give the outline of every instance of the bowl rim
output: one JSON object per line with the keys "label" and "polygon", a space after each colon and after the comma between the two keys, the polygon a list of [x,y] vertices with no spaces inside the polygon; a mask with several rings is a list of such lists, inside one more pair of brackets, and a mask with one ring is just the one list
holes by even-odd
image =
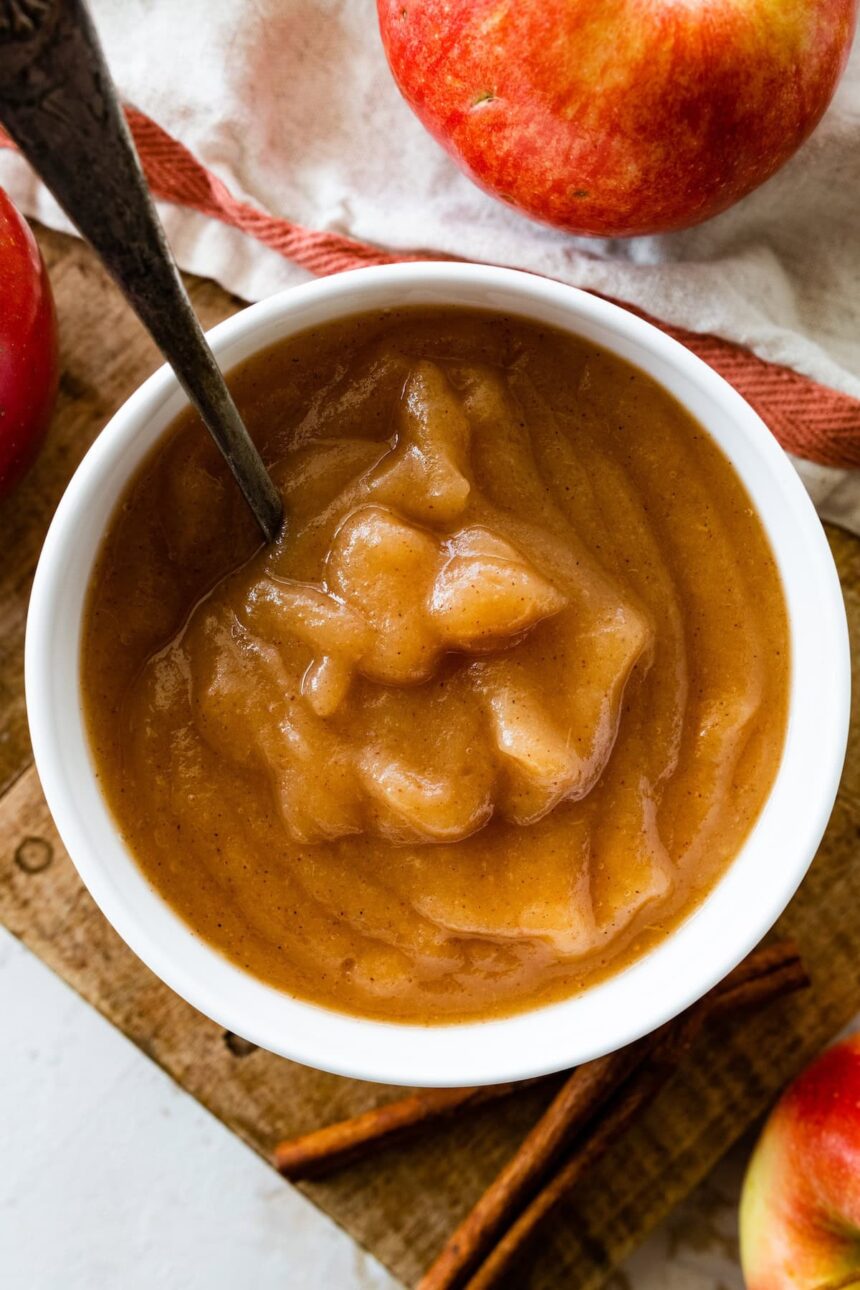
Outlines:
{"label": "bowl rim", "polygon": [[285,994],[251,976],[200,939],[150,887],[124,844],[98,787],[83,722],[79,682],[80,622],[93,559],[122,489],[148,451],[187,401],[168,367],[157,369],[116,412],[79,465],[55,513],[39,560],[28,613],[24,680],[35,764],[59,834],[90,893],[118,934],[159,978],[209,1018],[260,1046],[298,1062],[349,1077],[412,1086],[478,1085],[522,1079],[569,1067],[634,1041],[691,1005],[738,963],[773,925],[801,883],[827,824],[842,771],[849,721],[850,667],[847,626],[839,579],[820,521],[789,459],[749,404],[710,367],[666,333],[612,302],[562,283],[516,270],[480,265],[423,262],[366,268],[287,289],[230,317],[207,334],[225,370],[276,340],[324,321],[380,307],[439,302],[516,313],[586,336],[644,369],[694,413],[736,466],[768,534],[786,594],[792,653],[788,726],[782,762],[760,817],[737,856],[700,905],[652,950],[606,980],[571,998],[500,1018],[428,1026],[357,1018]]}

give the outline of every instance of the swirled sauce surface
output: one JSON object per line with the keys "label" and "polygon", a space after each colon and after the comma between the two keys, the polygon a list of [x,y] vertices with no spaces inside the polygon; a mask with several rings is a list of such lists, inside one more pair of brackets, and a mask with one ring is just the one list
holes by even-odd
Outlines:
{"label": "swirled sauce surface", "polygon": [[136,477],[111,524],[93,581],[81,660],[91,739],[100,779],[123,835],[149,880],[196,932],[251,972],[296,995],[357,1014],[427,1022],[497,1015],[571,994],[647,950],[692,910],[740,848],[770,789],[782,751],[788,687],[788,629],[778,574],[757,516],[730,465],[690,415],[643,373],[579,340],[519,320],[463,311],[407,310],[352,319],[290,340],[250,360],[230,378],[238,403],[284,495],[289,524],[279,542],[261,550],[243,505],[194,415],[183,415]]}

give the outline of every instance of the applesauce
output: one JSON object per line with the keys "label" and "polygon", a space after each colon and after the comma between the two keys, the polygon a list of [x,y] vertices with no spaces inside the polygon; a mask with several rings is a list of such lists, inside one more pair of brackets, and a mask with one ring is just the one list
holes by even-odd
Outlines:
{"label": "applesauce", "polygon": [[669,394],[633,366],[577,338],[516,318],[457,309],[405,309],[355,317],[293,337],[251,358],[229,377],[236,401],[284,497],[287,522],[279,541],[265,549],[229,474],[192,411],[180,417],[137,474],[113,517],[95,570],[82,637],[82,678],[89,735],[99,780],[126,843],[151,884],[195,932],[249,972],[296,996],[357,1015],[435,1023],[499,1015],[567,997],[646,952],[696,907],[738,851],[765,801],[779,765],[786,724],[789,671],[788,626],[779,576],[762,527],[735,472],[708,435]]}

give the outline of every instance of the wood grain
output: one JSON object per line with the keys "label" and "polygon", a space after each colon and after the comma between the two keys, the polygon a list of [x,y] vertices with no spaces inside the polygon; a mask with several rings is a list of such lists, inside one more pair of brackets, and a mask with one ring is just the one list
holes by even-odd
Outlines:
{"label": "wood grain", "polygon": [[[58,235],[42,234],[63,324],[65,375],[57,418],[46,452],[24,488],[0,509],[5,558],[0,573],[0,824],[0,920],[175,1079],[268,1160],[276,1141],[385,1101],[393,1090],[328,1076],[274,1057],[219,1029],[162,986],[112,932],[82,887],[50,821],[30,759],[21,689],[23,626],[30,581],[47,523],[68,477],[92,439],[127,393],[157,364],[152,347],[86,249]],[[699,1181],[733,1141],[760,1115],[783,1082],[860,1008],[860,866],[855,862],[860,825],[860,745],[855,721],[843,787],[820,854],[779,929],[797,938],[813,977],[813,991],[778,1005],[769,1015],[722,1026],[699,1042],[691,1061],[632,1132],[578,1189],[519,1284],[535,1290],[592,1290],[660,1218]],[[390,1149],[326,1182],[303,1184],[303,1190],[407,1283],[413,1283],[524,1134],[555,1089],[551,1082],[441,1126],[430,1138]],[[829,535],[845,589],[854,645],[860,636],[860,543],[834,530]],[[190,282],[192,298],[206,326],[233,311],[239,304],[210,283]]]}

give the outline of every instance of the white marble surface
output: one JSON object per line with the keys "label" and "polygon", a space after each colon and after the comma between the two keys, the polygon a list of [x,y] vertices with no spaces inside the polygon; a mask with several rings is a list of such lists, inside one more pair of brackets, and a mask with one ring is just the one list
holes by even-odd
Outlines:
{"label": "white marble surface", "polygon": [[4,1290],[266,1290],[395,1290],[397,1283],[333,1223],[275,1175],[261,1160],[0,926],[0,1287]]}
{"label": "white marble surface", "polygon": [[[0,1290],[214,1290],[319,1290],[396,1290],[398,1283],[336,1226],[278,1177],[234,1136],[0,926]],[[611,1281],[614,1290],[743,1290],[736,1259],[735,1208],[743,1155],[736,1152],[709,1182],[703,1195],[679,1209]]]}

